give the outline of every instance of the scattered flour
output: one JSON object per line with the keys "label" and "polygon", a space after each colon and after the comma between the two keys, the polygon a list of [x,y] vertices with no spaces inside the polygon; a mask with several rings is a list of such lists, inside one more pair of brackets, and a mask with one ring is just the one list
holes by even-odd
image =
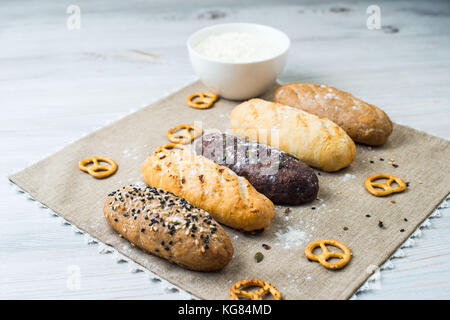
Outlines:
{"label": "scattered flour", "polygon": [[345,182],[351,179],[357,178],[355,177],[357,176],[347,173],[341,178],[342,183],[343,182]]}
{"label": "scattered flour", "polygon": [[285,249],[289,249],[295,247],[301,246],[307,239],[307,235],[304,231],[296,229],[295,230],[292,226],[288,226],[286,230],[286,232],[279,231],[275,233],[275,236],[278,244],[282,246]]}

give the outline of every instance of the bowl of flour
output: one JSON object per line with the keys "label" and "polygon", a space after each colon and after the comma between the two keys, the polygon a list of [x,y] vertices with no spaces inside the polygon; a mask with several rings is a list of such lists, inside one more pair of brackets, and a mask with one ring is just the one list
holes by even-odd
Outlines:
{"label": "bowl of flour", "polygon": [[286,34],[274,28],[263,25],[247,23],[229,23],[216,25],[201,29],[189,37],[187,44],[190,60],[194,70],[202,82],[214,92],[227,99],[236,100],[243,100],[259,96],[272,85],[285,66],[287,55],[290,45],[290,41]]}

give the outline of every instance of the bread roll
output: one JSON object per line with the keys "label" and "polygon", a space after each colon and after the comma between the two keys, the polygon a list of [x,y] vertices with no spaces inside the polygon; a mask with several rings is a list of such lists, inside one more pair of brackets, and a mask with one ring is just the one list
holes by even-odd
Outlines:
{"label": "bread roll", "polygon": [[159,149],[145,161],[142,167],[142,172],[144,179],[148,185],[166,190],[184,198],[194,205],[210,213],[212,217],[221,223],[236,229],[247,231],[259,230],[268,227],[274,214],[274,207],[272,202],[263,195],[256,191],[246,179],[238,176],[228,168],[217,164],[203,156],[196,156],[188,150],[173,150]]}
{"label": "bread roll", "polygon": [[298,205],[315,200],[319,189],[319,185],[317,176],[311,168],[302,162],[284,152],[269,146],[249,141],[233,135],[218,133],[204,135],[195,141],[195,150],[197,155],[202,155],[212,160],[233,170],[237,175],[245,177],[257,191],[265,195],[272,201],[279,204]]}
{"label": "bread roll", "polygon": [[314,114],[321,118],[325,117],[342,127],[353,140],[357,142],[369,145],[376,146],[383,144],[387,139],[391,133],[393,128],[392,123],[388,116],[380,109],[357,98],[350,94],[326,85],[320,85],[309,83],[293,83],[284,85],[277,89],[274,99],[276,102],[298,108],[309,113]]}
{"label": "bread roll", "polygon": [[200,271],[213,271],[220,270],[228,264],[233,255],[233,246],[224,229],[206,212],[189,204],[185,199],[179,198],[172,194],[159,189],[149,187],[143,188],[136,186],[129,186],[110,193],[107,198],[104,205],[104,215],[111,227],[132,243],[145,251],[173,262],[185,268]]}
{"label": "bread roll", "polygon": [[354,160],[356,148],[354,143],[344,130],[328,119],[323,119],[295,108],[259,99],[252,99],[236,106],[233,110],[230,117],[232,130],[237,134],[250,140],[270,145],[296,157],[310,166],[331,172],[341,169],[349,165]]}

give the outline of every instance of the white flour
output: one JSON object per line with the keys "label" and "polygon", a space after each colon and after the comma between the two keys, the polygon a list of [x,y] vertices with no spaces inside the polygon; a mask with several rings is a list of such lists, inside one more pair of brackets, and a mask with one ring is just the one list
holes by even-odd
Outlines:
{"label": "white flour", "polygon": [[357,176],[350,174],[346,173],[341,179],[342,182],[345,182],[351,179],[357,178],[355,177]]}
{"label": "white flour", "polygon": [[278,54],[280,50],[278,50],[263,38],[244,32],[230,32],[216,35],[212,35],[204,39],[192,48],[200,54],[209,58],[227,62],[248,62],[266,59],[270,58]]}
{"label": "white flour", "polygon": [[277,241],[277,243],[283,247],[285,249],[289,249],[295,247],[301,246],[306,240],[307,236],[305,232],[294,228],[290,226],[288,226],[286,232],[277,231],[275,234]]}

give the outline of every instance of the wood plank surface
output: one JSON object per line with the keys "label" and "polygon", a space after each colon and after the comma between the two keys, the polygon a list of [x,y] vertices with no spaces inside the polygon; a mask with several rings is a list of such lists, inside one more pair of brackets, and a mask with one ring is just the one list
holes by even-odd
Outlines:
{"label": "wood plank surface", "polygon": [[[0,2],[0,142],[2,153],[0,160],[0,173],[4,178],[0,185],[0,298],[89,299],[190,299],[190,295],[179,290],[167,290],[172,286],[164,281],[153,281],[145,272],[129,273],[129,263],[116,263],[112,254],[100,255],[96,244],[86,245],[84,238],[11,188],[5,176],[40,159],[77,138],[161,97],[195,78],[188,59],[185,43],[189,35],[198,29],[211,24],[241,21],[268,24],[286,32],[292,40],[288,63],[279,81],[305,81],[326,83],[347,91],[384,109],[395,122],[413,127],[444,138],[450,139],[450,5],[448,1],[376,1],[381,10],[382,30],[369,30],[366,25],[368,1],[250,1],[244,5],[239,1],[182,1],[178,0],[162,1],[76,1],[81,10],[81,29],[69,30],[66,25],[69,15],[65,12],[70,3],[45,0],[23,3],[9,0]],[[394,260],[395,269],[382,271],[382,280],[375,290],[359,295],[360,299],[450,299],[450,209],[442,209],[441,218],[431,219],[431,225],[411,248],[404,249],[406,257]]]}

